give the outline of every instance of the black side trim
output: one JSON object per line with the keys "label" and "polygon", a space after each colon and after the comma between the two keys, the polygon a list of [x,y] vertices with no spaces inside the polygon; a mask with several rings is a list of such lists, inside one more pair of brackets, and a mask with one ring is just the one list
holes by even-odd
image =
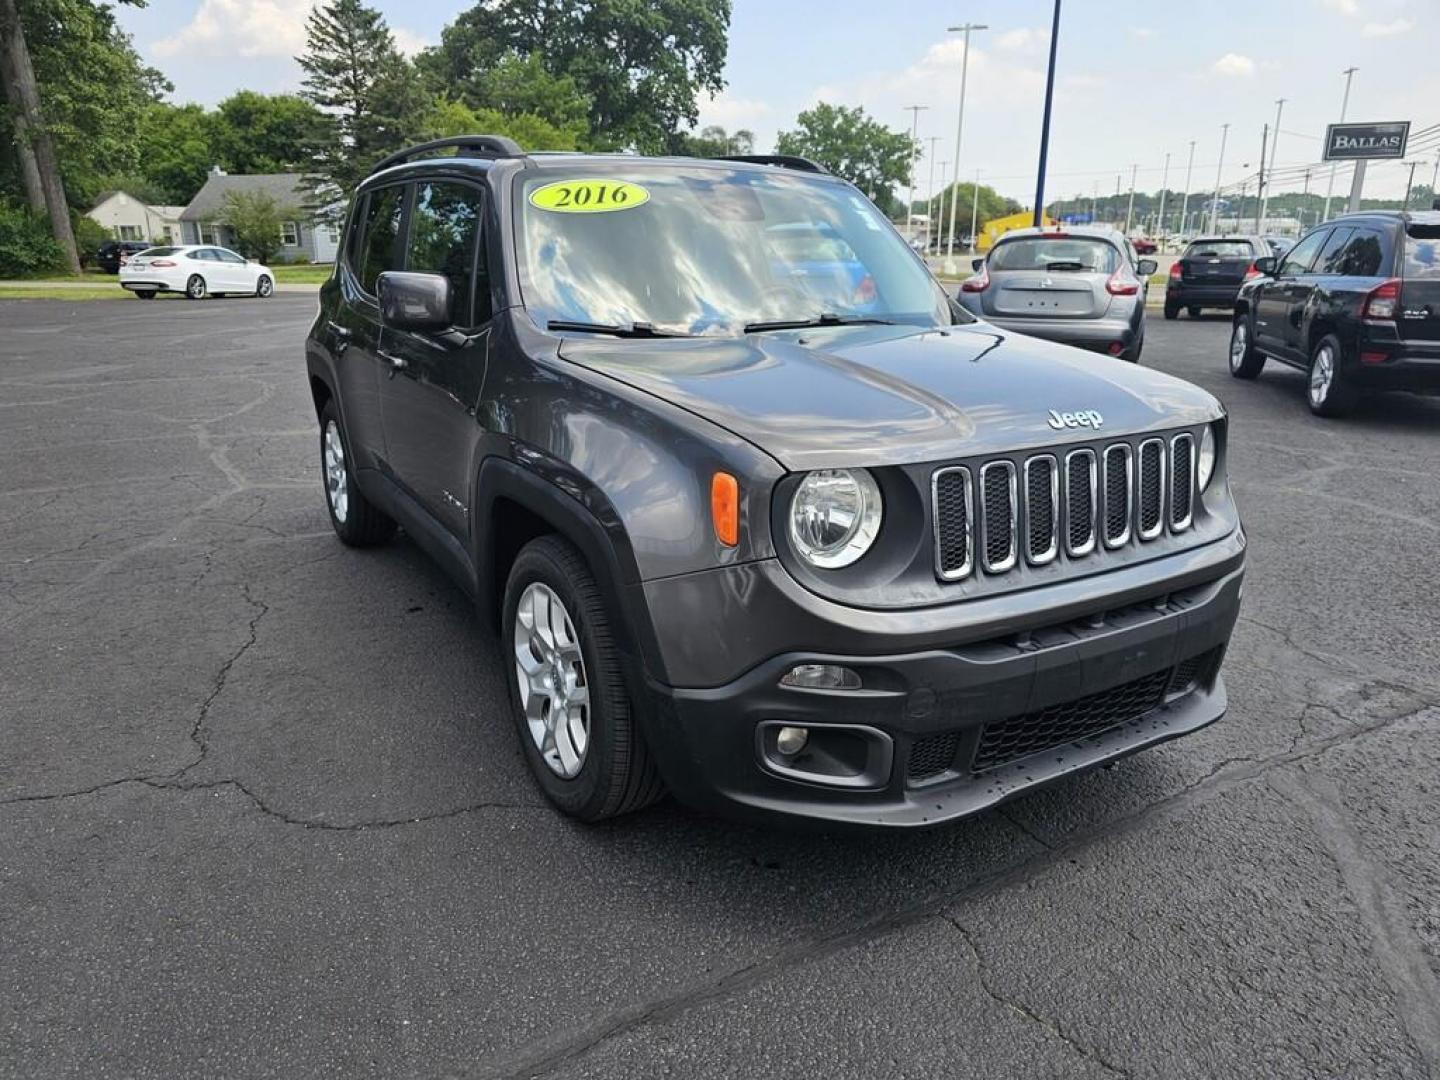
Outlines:
{"label": "black side trim", "polygon": [[403,525],[410,536],[472,598],[476,597],[478,587],[474,564],[461,542],[402,487],[382,472],[373,469],[357,470],[357,481],[366,497]]}

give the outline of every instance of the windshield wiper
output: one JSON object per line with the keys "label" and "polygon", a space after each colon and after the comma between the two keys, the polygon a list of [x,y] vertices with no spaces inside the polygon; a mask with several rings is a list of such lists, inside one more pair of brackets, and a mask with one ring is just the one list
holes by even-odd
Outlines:
{"label": "windshield wiper", "polygon": [[743,326],[744,333],[751,333],[777,330],[798,329],[833,326],[868,325],[894,325],[891,320],[872,317],[845,317],[828,312],[811,319],[803,319],[750,323]]}
{"label": "windshield wiper", "polygon": [[568,331],[602,333],[625,338],[668,338],[691,337],[688,333],[658,329],[650,323],[642,322],[635,322],[628,325],[611,325],[578,321],[550,320],[547,324],[548,329],[554,331]]}
{"label": "windshield wiper", "polygon": [[1046,264],[1046,271],[1080,271],[1088,268],[1083,263],[1076,261],[1054,261]]}

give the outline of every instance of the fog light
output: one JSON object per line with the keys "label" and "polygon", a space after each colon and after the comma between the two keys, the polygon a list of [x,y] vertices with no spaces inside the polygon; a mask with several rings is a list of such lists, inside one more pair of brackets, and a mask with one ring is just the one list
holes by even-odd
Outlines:
{"label": "fog light", "polygon": [[808,731],[802,727],[785,726],[779,729],[776,739],[776,747],[779,753],[788,757],[798,754],[805,746],[808,740]]}
{"label": "fog light", "polygon": [[781,686],[808,689],[847,690],[860,690],[861,680],[857,673],[843,666],[826,664],[800,664],[791,669],[780,681]]}

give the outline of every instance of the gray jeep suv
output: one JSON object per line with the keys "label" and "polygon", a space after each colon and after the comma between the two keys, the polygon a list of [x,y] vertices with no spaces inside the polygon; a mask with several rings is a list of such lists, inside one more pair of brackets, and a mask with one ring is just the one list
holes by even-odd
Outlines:
{"label": "gray jeep suv", "polygon": [[1214,397],[1177,379],[987,326],[954,304],[881,214],[852,186],[794,157],[706,160],[524,153],[503,137],[472,136],[414,148],[381,163],[360,186],[306,347],[330,520],[342,541],[359,546],[387,541],[398,524],[455,577],[499,636],[517,734],[538,784],[560,809],[588,821],[635,809],[669,791],[696,806],[743,814],[897,826],[931,825],[1213,722],[1226,709],[1219,665],[1238,610],[1245,542],[1225,474],[1226,420]]}

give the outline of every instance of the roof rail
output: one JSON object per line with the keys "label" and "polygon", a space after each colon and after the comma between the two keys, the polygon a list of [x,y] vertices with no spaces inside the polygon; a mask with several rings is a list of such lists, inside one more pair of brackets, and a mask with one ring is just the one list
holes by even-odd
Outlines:
{"label": "roof rail", "polygon": [[412,146],[385,157],[371,169],[371,174],[393,166],[408,162],[420,155],[445,148],[454,148],[463,152],[460,156],[499,158],[524,157],[524,152],[515,141],[505,136],[480,134],[455,136],[433,140]]}
{"label": "roof rail", "polygon": [[722,155],[717,160],[769,165],[829,175],[829,170],[817,162],[803,157],[791,155]]}

